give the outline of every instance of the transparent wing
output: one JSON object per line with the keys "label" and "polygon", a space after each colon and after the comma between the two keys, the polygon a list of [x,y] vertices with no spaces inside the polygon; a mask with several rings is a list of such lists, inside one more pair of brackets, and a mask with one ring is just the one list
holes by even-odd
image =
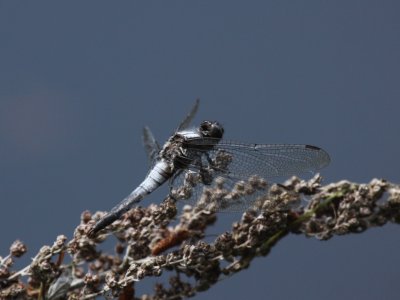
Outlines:
{"label": "transparent wing", "polygon": [[317,171],[327,165],[330,160],[329,155],[323,150],[317,147],[308,145],[286,145],[246,144],[227,141],[221,141],[215,145],[215,140],[207,138],[193,139],[187,142],[187,155],[181,158],[181,163],[186,164],[187,169],[182,171],[173,183],[174,189],[181,198],[199,202],[205,202],[212,206],[219,211],[242,211],[252,205],[269,187],[271,178],[282,177]]}
{"label": "transparent wing", "polygon": [[151,166],[154,162],[160,149],[159,145],[155,139],[153,134],[150,129],[147,126],[143,128],[143,143],[149,162]]}
{"label": "transparent wing", "polygon": [[173,179],[171,189],[171,194],[175,199],[180,200],[179,204],[189,204],[196,207],[197,210],[206,210],[222,212],[242,212],[252,206],[264,196],[269,187],[267,182],[261,178],[256,176],[252,176],[246,180],[239,180],[215,174],[214,180],[208,184],[204,184],[198,171],[191,169],[186,169]]}
{"label": "transparent wing", "polygon": [[311,145],[269,144],[247,144],[228,141],[224,140],[215,145],[215,141],[209,138],[193,139],[187,142],[187,146],[189,151],[197,154],[191,154],[202,159],[194,160],[191,165],[192,168],[202,168],[215,158],[222,157],[218,160],[225,158],[227,166],[222,166],[221,172],[230,177],[240,179],[245,179],[253,175],[257,175],[265,179],[277,177],[285,177],[294,175],[298,175],[309,172],[314,172],[324,167],[329,164],[330,158],[327,152],[320,148]]}
{"label": "transparent wing", "polygon": [[178,127],[176,131],[181,131],[179,130],[187,129],[192,121],[198,109],[199,105],[199,99],[196,99],[195,103],[188,115],[185,118],[180,124]]}

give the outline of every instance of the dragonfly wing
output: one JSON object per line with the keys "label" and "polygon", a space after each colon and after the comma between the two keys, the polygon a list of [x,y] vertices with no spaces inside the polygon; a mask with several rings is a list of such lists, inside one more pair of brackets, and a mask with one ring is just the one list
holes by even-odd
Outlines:
{"label": "dragonfly wing", "polygon": [[180,124],[177,129],[177,131],[180,131],[188,128],[194,117],[198,109],[199,105],[199,99],[196,99],[195,103],[189,113],[185,118]]}
{"label": "dragonfly wing", "polygon": [[150,165],[153,165],[158,154],[160,150],[160,146],[159,145],[155,139],[153,134],[150,129],[147,126],[143,128],[143,144],[149,161]]}
{"label": "dragonfly wing", "polygon": [[[183,169],[174,181],[172,191],[178,199],[187,199],[191,204],[195,203],[199,206],[206,205],[218,211],[242,211],[251,206],[265,195],[272,182],[276,182],[277,178],[317,171],[327,165],[330,160],[329,155],[323,150],[317,147],[308,145],[288,145],[246,144],[227,141],[219,141],[208,138],[188,140],[185,145],[187,151],[186,156],[179,158],[182,165],[186,165],[186,169]],[[270,182],[270,178],[275,180]]]}
{"label": "dragonfly wing", "polygon": [[201,210],[207,210],[219,212],[242,212],[253,205],[265,195],[268,188],[266,181],[259,178],[257,179],[253,177],[246,181],[230,177],[218,172],[214,174],[215,178],[210,184],[204,184],[201,178],[200,172],[198,168],[188,168],[180,172],[171,182],[170,190],[173,198],[178,199],[180,204],[188,204]]}
{"label": "dragonfly wing", "polygon": [[221,171],[230,177],[245,180],[253,175],[257,175],[265,179],[298,175],[315,172],[329,164],[330,160],[329,154],[321,148],[309,145],[271,144],[247,144],[228,141],[224,140],[215,145],[215,141],[208,138],[190,140],[187,145],[192,151],[200,153],[210,161],[214,160],[219,161],[227,160],[227,166],[221,166],[225,169]]}

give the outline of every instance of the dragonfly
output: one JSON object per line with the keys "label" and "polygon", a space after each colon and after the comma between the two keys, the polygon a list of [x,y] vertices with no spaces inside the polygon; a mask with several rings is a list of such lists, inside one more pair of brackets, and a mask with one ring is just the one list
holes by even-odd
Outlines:
{"label": "dragonfly", "polygon": [[[189,127],[199,107],[198,98],[189,113],[183,120],[173,134],[161,148],[149,128],[145,127],[143,131],[144,146],[148,157],[152,165],[146,177],[130,194],[95,223],[88,233],[90,237],[95,236],[98,232],[118,219],[137,204],[144,198],[166,182],[170,180],[170,193],[173,198],[180,199],[196,199],[197,191],[209,187],[219,187],[219,197],[214,197],[217,211],[222,211],[234,208],[242,210],[250,206],[254,197],[254,190],[262,190],[267,188],[267,181],[276,178],[303,174],[308,172],[312,173],[328,165],[330,161],[328,153],[319,147],[305,144],[251,144],[235,142],[223,139],[224,129],[218,121],[204,121],[197,127]],[[253,191],[249,191],[244,183],[251,183],[247,185],[253,187]]]}

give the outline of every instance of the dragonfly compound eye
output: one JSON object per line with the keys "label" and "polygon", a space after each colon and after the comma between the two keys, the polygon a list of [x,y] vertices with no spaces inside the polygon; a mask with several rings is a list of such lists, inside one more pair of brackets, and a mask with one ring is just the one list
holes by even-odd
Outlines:
{"label": "dragonfly compound eye", "polygon": [[200,130],[202,134],[204,137],[219,138],[219,139],[222,138],[224,131],[223,127],[217,122],[205,121],[203,122],[202,122],[200,126]]}

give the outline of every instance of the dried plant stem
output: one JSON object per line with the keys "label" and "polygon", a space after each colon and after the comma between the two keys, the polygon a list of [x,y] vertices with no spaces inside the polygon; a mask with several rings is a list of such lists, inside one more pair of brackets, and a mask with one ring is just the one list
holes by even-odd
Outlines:
{"label": "dried plant stem", "polygon": [[[73,237],[68,243],[65,236],[60,235],[52,246],[44,246],[28,266],[18,271],[12,269],[13,261],[26,252],[26,246],[17,240],[10,248],[10,253],[0,260],[0,299],[93,299],[100,295],[111,295],[120,299],[179,299],[192,296],[199,292],[210,288],[221,280],[249,267],[253,259],[258,256],[266,256],[278,241],[291,233],[325,240],[337,235],[360,233],[372,227],[381,226],[388,222],[400,223],[400,186],[383,180],[373,179],[369,184],[359,184],[345,181],[323,185],[318,175],[307,182],[294,177],[281,185],[273,185],[258,199],[254,207],[244,212],[240,220],[233,224],[230,231],[222,233],[212,242],[206,243],[203,239],[209,226],[215,223],[218,215],[212,207],[204,204],[215,203],[223,192],[221,185],[203,193],[197,206],[184,208],[177,224],[173,226],[177,211],[175,201],[169,198],[159,205],[151,205],[147,208],[136,207],[93,239],[88,238],[87,233],[93,225],[103,214],[99,212],[93,215],[88,212],[82,214],[81,223],[76,229]],[[153,292],[146,295],[136,295],[134,286],[147,277],[160,276],[164,273],[169,281],[160,279],[163,284],[156,284]],[[100,244],[112,235],[116,236],[118,240],[112,255],[100,249]],[[71,257],[72,262],[68,264],[63,263],[65,253]],[[254,177],[242,185],[254,185]]]}

